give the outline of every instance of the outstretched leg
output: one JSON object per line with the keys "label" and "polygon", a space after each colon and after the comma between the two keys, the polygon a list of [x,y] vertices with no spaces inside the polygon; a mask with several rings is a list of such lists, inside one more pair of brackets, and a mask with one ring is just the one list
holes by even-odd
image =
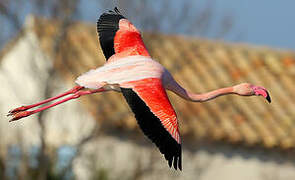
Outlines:
{"label": "outstretched leg", "polygon": [[[72,99],[76,99],[84,95],[96,93],[106,91],[104,88],[101,88],[93,90],[82,90],[85,88],[81,86],[77,86],[72,89],[66,92],[59,95],[45,100],[35,104],[26,106],[22,106],[13,110],[9,111],[9,114],[6,116],[12,116],[12,119],[9,120],[9,122],[18,120],[25,117],[29,116],[36,113],[55,106],[68,101]],[[71,96],[65,98],[61,100],[46,106],[38,108],[34,110],[30,111],[25,111],[27,110],[34,107],[53,101],[62,97],[66,96],[69,95]]]}
{"label": "outstretched leg", "polygon": [[75,86],[75,87],[61,94],[54,97],[49,98],[45,100],[39,102],[31,105],[23,106],[16,108],[10,111],[9,110],[9,115],[14,113],[27,110],[41,105],[55,100],[68,95],[71,94],[73,94],[80,90],[84,89],[84,87],[82,86]]}

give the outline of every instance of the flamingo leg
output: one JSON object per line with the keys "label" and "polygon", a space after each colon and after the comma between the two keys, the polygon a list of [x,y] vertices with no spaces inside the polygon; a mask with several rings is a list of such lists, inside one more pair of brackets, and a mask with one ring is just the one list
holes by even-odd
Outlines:
{"label": "flamingo leg", "polygon": [[61,94],[54,97],[49,98],[45,100],[39,102],[31,105],[23,106],[17,108],[10,111],[9,110],[9,114],[13,114],[18,112],[27,110],[41,105],[55,100],[70,94],[73,94],[80,90],[84,88],[85,87],[79,86],[75,86],[75,87]]}
{"label": "flamingo leg", "polygon": [[[40,102],[29,106],[24,106],[20,107],[21,108],[16,108],[17,110],[15,111],[13,110],[9,112],[8,116],[12,116],[13,118],[8,121],[10,122],[15,121],[20,119],[31,115],[50,108],[55,106],[73,99],[76,99],[84,95],[107,91],[103,88],[92,90],[80,90],[84,88],[85,87],[79,86],[77,86],[72,89],[62,94],[57,96]],[[73,94],[61,100],[46,106],[30,111],[26,111],[27,109],[49,102],[67,95],[70,95],[68,94]],[[23,107],[24,107],[25,110],[19,110]]]}

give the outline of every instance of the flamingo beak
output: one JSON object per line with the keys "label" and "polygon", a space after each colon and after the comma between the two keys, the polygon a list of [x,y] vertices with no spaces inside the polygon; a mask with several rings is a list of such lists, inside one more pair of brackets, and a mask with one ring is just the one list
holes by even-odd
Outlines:
{"label": "flamingo beak", "polygon": [[267,90],[263,87],[257,86],[253,86],[252,88],[254,92],[255,95],[258,96],[263,96],[270,104],[271,102],[271,98]]}
{"label": "flamingo beak", "polygon": [[266,99],[270,104],[271,102],[271,98],[268,92],[268,91],[265,92],[267,93]]}

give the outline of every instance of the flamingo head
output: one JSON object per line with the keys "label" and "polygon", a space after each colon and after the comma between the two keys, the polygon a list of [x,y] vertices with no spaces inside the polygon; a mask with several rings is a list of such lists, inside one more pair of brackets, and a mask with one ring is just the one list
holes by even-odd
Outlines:
{"label": "flamingo head", "polygon": [[238,95],[247,96],[261,96],[265,98],[270,104],[271,102],[271,98],[268,92],[264,87],[258,86],[253,85],[248,83],[244,83],[234,86],[234,92],[238,94]]}

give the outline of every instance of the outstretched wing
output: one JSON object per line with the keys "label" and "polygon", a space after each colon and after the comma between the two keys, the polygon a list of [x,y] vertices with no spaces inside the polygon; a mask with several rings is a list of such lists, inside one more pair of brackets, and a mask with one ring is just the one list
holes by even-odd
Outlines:
{"label": "outstretched wing", "polygon": [[[132,89],[120,88],[127,102],[134,113],[140,127],[143,130],[144,134],[154,142],[168,162],[170,167],[173,165],[175,169],[182,169],[181,146],[176,115],[168,99],[166,92],[162,86],[161,80],[154,78],[133,82],[135,86]],[[115,59],[135,55],[150,56],[144,44],[140,33],[131,22],[128,21],[125,17],[121,15],[116,7],[114,11],[110,11],[101,15],[97,23],[97,29],[102,50],[107,60],[111,58]]]}
{"label": "outstretched wing", "polygon": [[152,140],[152,142],[156,144],[162,154],[164,154],[165,158],[168,162],[170,167],[173,165],[175,169],[179,168],[181,171],[182,167],[181,148],[181,144],[180,137],[178,129],[178,124],[176,114],[171,104],[170,103],[165,90],[162,85],[161,80],[156,78],[151,78],[138,81],[130,82],[134,85],[132,89],[126,89],[122,88],[122,92],[130,107],[134,113],[140,127],[148,138]]}
{"label": "outstretched wing", "polygon": [[97,22],[97,29],[99,37],[100,44],[107,61],[113,54],[123,54],[124,56],[137,55],[149,56],[141,37],[140,33],[131,22],[128,21],[125,17],[121,15],[116,7],[113,11],[109,11],[101,15]]}

